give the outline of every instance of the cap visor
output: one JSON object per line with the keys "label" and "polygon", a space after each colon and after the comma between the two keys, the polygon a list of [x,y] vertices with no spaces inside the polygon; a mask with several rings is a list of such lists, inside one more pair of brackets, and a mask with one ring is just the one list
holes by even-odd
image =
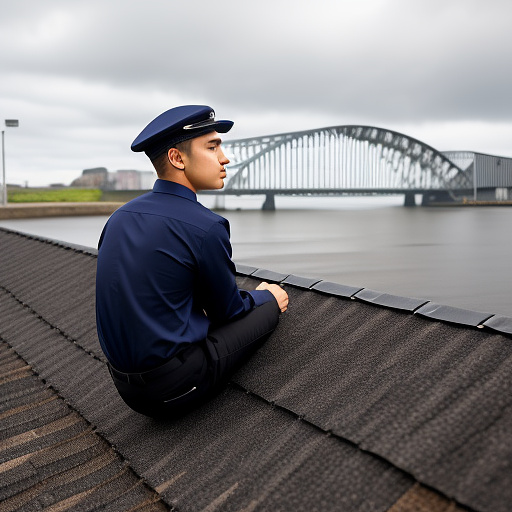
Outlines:
{"label": "cap visor", "polygon": [[219,120],[221,121],[216,121],[212,127],[214,129],[219,133],[227,133],[232,127],[234,123],[233,121],[223,120]]}

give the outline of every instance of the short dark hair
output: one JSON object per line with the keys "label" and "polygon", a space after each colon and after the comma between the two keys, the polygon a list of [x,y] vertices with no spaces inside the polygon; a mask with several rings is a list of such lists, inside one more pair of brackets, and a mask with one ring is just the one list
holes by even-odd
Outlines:
{"label": "short dark hair", "polygon": [[167,155],[170,148],[175,148],[179,150],[179,151],[188,155],[190,154],[190,148],[192,139],[189,139],[170,146],[165,152],[156,157],[151,161],[159,178],[166,174],[165,173],[167,167],[168,161]]}
{"label": "short dark hair", "polygon": [[181,152],[188,154],[186,155],[190,155],[190,149],[191,143],[193,139],[192,138],[178,143],[173,146]]}

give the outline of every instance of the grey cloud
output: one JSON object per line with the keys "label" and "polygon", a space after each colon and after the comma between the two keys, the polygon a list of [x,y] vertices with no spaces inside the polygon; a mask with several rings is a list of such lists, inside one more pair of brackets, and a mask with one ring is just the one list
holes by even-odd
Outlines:
{"label": "grey cloud", "polygon": [[[350,27],[350,2],[293,3],[289,2],[260,2],[249,7],[238,2],[222,1],[205,8],[203,3],[150,1],[143,4],[115,2],[56,3],[56,14],[67,5],[73,20],[73,5],[79,4],[72,31],[62,30],[67,39],[46,54],[38,55],[27,50],[13,53],[11,63],[14,69],[76,77],[86,81],[103,81],[116,86],[136,85],[143,89],[174,92],[185,90],[191,95],[207,95],[218,101],[241,105],[291,109],[306,106],[326,112],[406,120],[418,118],[435,119],[511,119],[512,103],[506,100],[512,83],[512,72],[506,64],[511,41],[508,28],[512,5],[504,2],[466,2],[419,2],[389,1],[385,10],[380,2],[377,12],[367,11],[360,18],[361,26]],[[51,10],[43,14],[51,20]]]}
{"label": "grey cloud", "polygon": [[115,161],[150,117],[177,103],[204,103],[213,105],[220,115],[239,117],[246,124],[239,133],[245,137],[253,125],[261,135],[270,119],[269,132],[283,131],[300,122],[299,130],[326,124],[360,123],[387,126],[403,124],[468,121],[512,123],[512,102],[508,101],[512,83],[512,71],[508,63],[512,37],[508,22],[512,17],[512,3],[504,0],[374,0],[260,1],[256,3],[222,0],[216,2],[152,0],[137,2],[94,0],[19,0],[3,6],[0,21],[0,70],[0,112],[7,117],[24,117],[16,137],[39,136],[39,152],[51,146],[53,156],[72,162],[73,156],[57,147],[73,147],[77,167],[90,159],[86,147],[94,148],[99,160]]}

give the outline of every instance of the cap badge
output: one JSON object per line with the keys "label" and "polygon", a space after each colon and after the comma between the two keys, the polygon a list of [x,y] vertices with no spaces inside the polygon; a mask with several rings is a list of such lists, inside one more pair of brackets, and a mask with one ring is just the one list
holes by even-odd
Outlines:
{"label": "cap badge", "polygon": [[209,119],[195,123],[184,126],[183,125],[183,130],[189,130],[198,129],[213,125],[215,124],[215,113],[216,112],[212,111],[209,114]]}

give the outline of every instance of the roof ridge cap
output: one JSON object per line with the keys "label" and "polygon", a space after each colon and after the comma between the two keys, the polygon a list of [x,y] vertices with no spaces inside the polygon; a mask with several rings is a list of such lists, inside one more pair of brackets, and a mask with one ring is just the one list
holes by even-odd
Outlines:
{"label": "roof ridge cap", "polygon": [[16,235],[24,238],[38,241],[42,243],[50,244],[67,250],[72,250],[76,252],[82,253],[90,256],[97,257],[98,251],[96,248],[71,243],[48,237],[41,236],[23,232],[0,226],[0,230],[4,232]]}
{"label": "roof ridge cap", "polygon": [[438,303],[428,299],[421,299],[401,296],[362,287],[354,287],[328,281],[320,280],[253,267],[243,264],[236,264],[236,273],[242,276],[263,279],[273,281],[283,285],[324,294],[325,295],[360,301],[376,306],[412,314],[431,320],[454,324],[467,327],[491,330],[512,338],[512,317],[504,315],[467,309]]}

